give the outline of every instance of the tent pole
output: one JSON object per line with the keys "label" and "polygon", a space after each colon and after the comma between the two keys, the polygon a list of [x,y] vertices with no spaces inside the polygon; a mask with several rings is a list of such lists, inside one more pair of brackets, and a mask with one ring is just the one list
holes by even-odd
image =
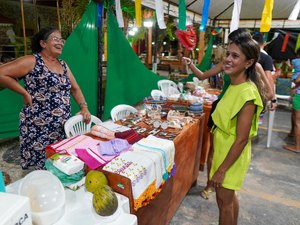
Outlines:
{"label": "tent pole", "polygon": [[60,13],[59,0],[57,0],[56,3],[57,12],[58,26],[59,31],[61,32],[61,28]]}
{"label": "tent pole", "polygon": [[22,21],[23,37],[24,51],[24,55],[27,55],[27,50],[26,35],[25,25],[24,10],[24,0],[20,0],[21,6],[21,11]]}
{"label": "tent pole", "polygon": [[[100,21],[102,22],[100,24],[98,21],[98,82],[97,105],[97,116],[102,119],[103,111],[103,109],[102,109],[104,105],[103,102],[104,97],[103,88],[103,82],[102,77],[103,79],[103,73],[102,69],[103,63],[102,57],[103,53],[103,44],[102,40],[103,32],[103,8],[101,7],[99,7],[99,3],[97,3],[97,10],[102,10],[102,12],[98,12],[97,15],[102,17]],[[98,20],[99,22],[99,17]]]}

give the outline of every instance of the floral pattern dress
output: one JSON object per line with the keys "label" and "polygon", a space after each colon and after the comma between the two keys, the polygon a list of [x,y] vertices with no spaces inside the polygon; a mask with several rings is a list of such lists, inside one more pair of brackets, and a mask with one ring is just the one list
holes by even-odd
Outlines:
{"label": "floral pattern dress", "polygon": [[70,94],[71,84],[67,74],[67,68],[64,61],[60,60],[60,62],[63,68],[63,74],[52,73],[45,64],[40,54],[35,54],[36,64],[34,68],[30,73],[26,75],[24,80],[25,88],[32,97],[32,107],[28,106],[23,107],[20,114],[20,142],[21,164],[22,168],[26,169],[32,166],[36,169],[44,169],[45,161],[45,147],[50,144],[66,137],[64,131],[63,126],[66,120],[70,118]]}

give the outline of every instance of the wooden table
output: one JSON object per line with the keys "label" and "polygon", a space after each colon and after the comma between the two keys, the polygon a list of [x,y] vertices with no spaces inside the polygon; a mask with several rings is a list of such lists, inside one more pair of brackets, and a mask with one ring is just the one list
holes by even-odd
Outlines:
{"label": "wooden table", "polygon": [[201,152],[200,163],[199,169],[202,171],[204,171],[205,164],[206,164],[210,148],[210,140],[211,138],[210,133],[210,129],[207,125],[209,118],[211,110],[211,105],[204,104],[203,107],[203,111],[205,114],[205,118],[203,135],[202,150]]}

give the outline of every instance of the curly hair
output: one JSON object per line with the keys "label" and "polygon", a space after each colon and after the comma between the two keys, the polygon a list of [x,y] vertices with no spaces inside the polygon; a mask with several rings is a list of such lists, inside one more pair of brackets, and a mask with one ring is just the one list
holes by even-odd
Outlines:
{"label": "curly hair", "polygon": [[40,41],[43,40],[47,40],[48,38],[53,32],[58,31],[58,29],[49,27],[47,27],[42,29],[32,37],[31,44],[32,52],[34,53],[38,53],[42,51],[42,46],[41,48]]}

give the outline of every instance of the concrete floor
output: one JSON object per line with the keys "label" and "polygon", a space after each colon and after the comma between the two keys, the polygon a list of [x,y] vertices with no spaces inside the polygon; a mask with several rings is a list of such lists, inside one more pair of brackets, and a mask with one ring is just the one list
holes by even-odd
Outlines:
{"label": "concrete floor", "polygon": [[[271,147],[267,150],[266,145],[266,138],[267,114],[264,119],[264,123],[260,127],[258,137],[253,141],[252,156],[252,162],[242,189],[238,194],[240,201],[239,225],[300,225],[300,154],[283,150],[281,146],[287,143],[292,143],[293,140],[287,136],[290,128],[290,110],[286,107],[279,107],[276,112],[275,117]],[[170,225],[218,225],[218,211],[215,199],[215,195],[213,192],[209,200],[205,200],[198,195],[206,183],[206,172],[199,172],[198,184],[190,190],[171,222]],[[19,165],[18,148],[18,138],[11,139],[0,139],[0,168],[9,173],[13,182],[25,176],[30,171],[22,171]]]}

